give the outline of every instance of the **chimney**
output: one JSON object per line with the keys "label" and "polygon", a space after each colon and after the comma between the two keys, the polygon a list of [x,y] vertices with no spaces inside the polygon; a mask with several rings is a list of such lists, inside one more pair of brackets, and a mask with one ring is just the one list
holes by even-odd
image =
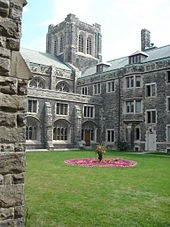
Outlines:
{"label": "chimney", "polygon": [[150,43],[150,31],[146,29],[142,29],[141,32],[141,50],[144,51],[151,46]]}

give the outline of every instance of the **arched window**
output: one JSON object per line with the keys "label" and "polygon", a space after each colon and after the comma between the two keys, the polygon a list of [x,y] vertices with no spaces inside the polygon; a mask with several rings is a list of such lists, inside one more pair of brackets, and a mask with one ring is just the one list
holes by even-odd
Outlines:
{"label": "arched window", "polygon": [[51,53],[51,47],[52,39],[51,35],[48,35],[47,38],[47,52],[50,53]]}
{"label": "arched window", "polygon": [[53,130],[53,140],[60,141],[68,141],[69,137],[69,123],[63,120],[58,120],[60,121],[55,122]]}
{"label": "arched window", "polygon": [[56,90],[59,91],[65,92],[69,92],[69,86],[66,82],[62,81],[63,82],[59,82],[56,87]]}
{"label": "arched window", "polygon": [[40,122],[36,119],[32,117],[27,117],[26,120],[26,140],[39,140],[40,138]]}
{"label": "arched window", "polygon": [[29,86],[29,87],[36,88],[44,89],[45,87],[44,82],[39,78],[34,78],[30,81]]}
{"label": "arched window", "polygon": [[79,52],[84,52],[83,43],[83,36],[81,35],[79,35]]}
{"label": "arched window", "polygon": [[92,52],[92,42],[90,37],[88,37],[87,40],[87,54],[90,54],[91,56]]}
{"label": "arched window", "polygon": [[58,38],[56,37],[54,41],[54,54],[58,55],[57,54],[58,50],[57,52],[58,48]]}
{"label": "arched window", "polygon": [[26,126],[26,140],[37,140],[37,127],[35,126]]}
{"label": "arched window", "polygon": [[60,38],[60,52],[63,52],[64,48],[64,37],[62,35]]}

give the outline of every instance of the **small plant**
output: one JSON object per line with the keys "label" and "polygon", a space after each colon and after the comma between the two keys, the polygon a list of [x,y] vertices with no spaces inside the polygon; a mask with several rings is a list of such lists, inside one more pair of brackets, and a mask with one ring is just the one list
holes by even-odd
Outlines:
{"label": "small plant", "polygon": [[106,148],[102,145],[97,145],[96,150],[96,152],[98,156],[98,160],[101,162],[103,158],[103,156],[106,152]]}

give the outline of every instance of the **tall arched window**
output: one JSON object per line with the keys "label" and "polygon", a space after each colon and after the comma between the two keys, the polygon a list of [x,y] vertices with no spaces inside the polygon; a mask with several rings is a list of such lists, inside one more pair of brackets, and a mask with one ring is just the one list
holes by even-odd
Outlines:
{"label": "tall arched window", "polygon": [[60,38],[60,52],[63,52],[64,48],[64,37],[62,35]]}
{"label": "tall arched window", "polygon": [[54,43],[54,54],[58,55],[57,54],[58,50],[57,52],[58,48],[58,38],[56,36]]}
{"label": "tall arched window", "polygon": [[35,126],[26,126],[26,140],[37,140],[37,127]]}
{"label": "tall arched window", "polygon": [[87,40],[87,54],[90,54],[91,56],[92,52],[92,42],[90,37],[88,37]]}
{"label": "tall arched window", "polygon": [[53,134],[53,140],[60,141],[68,141],[69,139],[69,129],[70,127],[68,122],[63,120],[59,120],[54,123]]}
{"label": "tall arched window", "polygon": [[65,92],[69,92],[69,86],[66,82],[62,81],[58,83],[56,87],[56,90],[59,91]]}
{"label": "tall arched window", "polygon": [[34,78],[30,81],[29,86],[29,87],[36,88],[44,89],[45,87],[44,81],[43,81],[39,78],[35,77],[37,78]]}
{"label": "tall arched window", "polygon": [[83,37],[80,33],[79,38],[79,52],[84,52],[83,43]]}
{"label": "tall arched window", "polygon": [[40,140],[40,122],[36,119],[32,117],[27,117],[26,120],[26,140]]}

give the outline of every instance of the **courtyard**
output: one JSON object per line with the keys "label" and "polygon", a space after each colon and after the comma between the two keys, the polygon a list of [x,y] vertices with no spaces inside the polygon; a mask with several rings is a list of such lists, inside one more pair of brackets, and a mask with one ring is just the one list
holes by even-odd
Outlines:
{"label": "courtyard", "polygon": [[28,226],[121,226],[170,226],[170,159],[168,155],[139,154],[113,151],[107,151],[105,158],[121,158],[135,161],[137,165],[125,168],[116,168],[84,167],[67,165],[64,161],[69,159],[92,158],[97,158],[95,151],[59,151],[55,152],[27,152],[26,157],[25,199],[25,220]]}

